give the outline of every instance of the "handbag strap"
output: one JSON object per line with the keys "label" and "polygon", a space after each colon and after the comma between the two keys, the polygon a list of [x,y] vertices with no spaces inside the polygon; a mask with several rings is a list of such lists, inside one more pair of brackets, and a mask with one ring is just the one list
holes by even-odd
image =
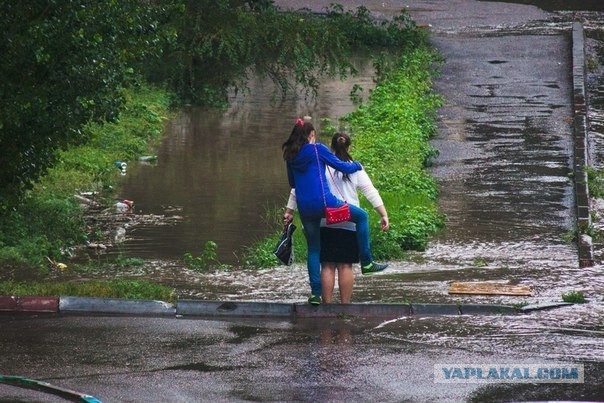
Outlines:
{"label": "handbag strap", "polygon": [[343,197],[343,193],[339,188],[336,181],[335,180],[334,175],[331,170],[327,165],[326,168],[328,172],[329,172],[335,187],[342,198],[343,202],[347,202],[344,196]]}
{"label": "handbag strap", "polygon": [[319,161],[319,158],[317,146],[318,145],[314,144],[315,152],[317,158],[318,174],[320,179],[322,192],[323,199],[325,207],[327,207],[323,181],[322,180],[321,169]]}
{"label": "handbag strap", "polygon": [[[319,161],[318,149],[316,144],[314,144],[316,156],[317,158],[318,172],[321,183],[321,186],[323,195],[323,199],[325,207],[327,207],[325,194],[323,181],[322,180],[321,169]],[[342,197],[342,198],[346,204],[347,203],[334,178],[333,174],[327,165],[326,168],[329,172],[332,178],[334,184],[336,188]]]}

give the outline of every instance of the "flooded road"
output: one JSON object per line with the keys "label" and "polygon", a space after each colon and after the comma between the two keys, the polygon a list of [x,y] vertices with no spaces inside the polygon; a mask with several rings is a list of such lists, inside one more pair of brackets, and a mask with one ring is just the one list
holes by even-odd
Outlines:
{"label": "flooded road", "polygon": [[[447,216],[447,228],[432,241],[425,252],[413,254],[412,261],[394,263],[393,269],[377,278],[358,278],[354,298],[362,301],[491,302],[510,304],[559,301],[564,293],[582,291],[590,303],[519,317],[461,318],[456,322],[443,318],[441,330],[418,330],[412,339],[438,346],[458,345],[473,351],[525,351],[527,356],[542,355],[557,359],[568,358],[601,360],[604,355],[604,274],[601,262],[590,268],[579,268],[576,245],[569,241],[575,228],[574,201],[572,178],[572,150],[571,25],[574,20],[584,23],[590,49],[598,49],[597,58],[602,62],[603,3],[594,11],[593,1],[585,11],[576,11],[576,2],[489,2],[455,0],[446,2],[424,1],[404,2],[411,15],[418,23],[429,27],[432,40],[446,60],[436,86],[446,101],[440,112],[440,131],[434,143],[440,154],[432,170],[439,183],[441,209]],[[530,286],[534,293],[529,297],[448,295],[450,281],[492,281]],[[593,159],[602,165],[602,71],[601,67],[589,74],[588,94],[595,101],[590,109],[591,137],[601,140],[592,150]],[[375,5],[374,9],[387,13],[396,6],[393,1]],[[556,5],[559,11],[548,12],[526,3]],[[401,323],[387,325],[399,330],[409,324],[403,319]]]}
{"label": "flooded road", "polygon": [[271,83],[255,80],[249,84],[249,93],[241,93],[230,98],[230,107],[225,111],[190,107],[183,110],[167,124],[167,136],[159,148],[157,163],[132,164],[121,182],[120,198],[134,200],[136,213],[162,215],[178,218],[169,225],[141,225],[127,232],[126,241],[114,252],[149,259],[180,259],[186,251],[198,256],[207,241],[214,241],[218,246],[218,258],[224,264],[241,265],[240,252],[275,230],[276,209],[285,207],[289,190],[280,145],[286,140],[297,117],[309,114],[319,129],[323,118],[336,119],[355,109],[349,95],[354,85],[362,86],[366,95],[374,85],[372,67],[368,60],[359,59],[357,63],[358,76],[343,82],[325,79],[316,98],[293,94],[282,101]]}
{"label": "flooded road", "polygon": [[[304,320],[296,322],[251,319],[213,320],[103,317],[23,318],[7,321],[0,315],[0,325],[10,325],[6,332],[0,332],[0,365],[7,373],[18,373],[33,379],[42,379],[54,385],[91,394],[103,402],[239,402],[262,401],[299,402],[400,402],[425,403],[563,401],[599,401],[604,394],[604,364],[595,362],[585,362],[585,384],[436,383],[434,366],[467,363],[487,365],[494,363],[546,363],[552,361],[532,352],[540,345],[543,351],[555,349],[552,339],[529,332],[511,337],[494,334],[488,327],[479,332],[465,320],[453,318],[410,318],[387,327],[368,320]],[[0,384],[0,402],[53,402],[62,400]],[[557,359],[563,358],[566,345],[559,345]],[[456,328],[453,336],[447,329]]]}
{"label": "flooded road", "polygon": [[[582,291],[598,300],[602,287],[601,279],[582,276],[591,270],[578,271],[576,244],[570,241],[575,225],[572,179],[572,137],[570,27],[575,14],[568,12],[550,13],[530,5],[456,0],[448,3],[410,2],[407,10],[418,23],[429,26],[432,40],[446,60],[435,86],[446,100],[439,119],[440,131],[434,143],[440,154],[432,169],[440,188],[440,208],[447,216],[447,228],[430,243],[426,252],[410,254],[409,259],[391,264],[393,268],[380,277],[359,278],[354,298],[358,301],[397,301],[413,299],[464,300],[447,294],[448,282],[455,280],[485,280],[520,283],[533,287],[533,296],[526,299],[496,297],[503,302],[537,302],[557,300],[566,292]],[[237,261],[236,253],[246,240],[261,238],[269,228],[261,213],[273,206],[281,206],[287,186],[278,147],[290,125],[285,116],[308,113],[318,117],[337,117],[354,108],[347,96],[356,79],[324,87],[314,107],[293,98],[275,106],[269,103],[270,91],[258,84],[251,88],[251,96],[238,98],[226,113],[187,109],[170,123],[170,135],[160,148],[158,166],[134,166],[123,181],[122,196],[134,200],[138,212],[161,213],[168,206],[175,206],[185,221],[171,227],[151,227],[133,230],[121,251],[157,260],[130,275],[158,279],[188,296],[205,298],[300,299],[307,285],[304,267],[254,271],[235,270],[202,274],[185,270],[180,259],[184,252],[198,253],[208,239],[218,243],[220,259],[226,263]],[[379,15],[390,17],[400,8],[393,3],[364,3]],[[371,86],[370,69],[366,67],[360,79],[364,87]],[[580,14],[585,21],[597,21],[597,15]],[[494,297],[470,297],[475,301]]]}
{"label": "flooded road", "polygon": [[[353,302],[420,302],[524,304],[557,301],[568,291],[583,291],[589,303],[515,315],[411,316],[383,322],[375,318],[346,318],[293,322],[242,319],[236,322],[214,320],[78,317],[5,319],[0,337],[0,358],[6,371],[39,378],[117,402],[137,395],[147,401],[194,400],[208,399],[235,401],[265,400],[304,401],[315,400],[445,402],[600,400],[604,394],[604,266],[579,268],[576,245],[566,239],[574,229],[574,198],[571,179],[572,125],[570,74],[570,21],[578,18],[585,23],[589,46],[603,65],[601,12],[544,10],[532,5],[466,0],[346,1],[349,6],[364,5],[384,16],[392,16],[403,4],[420,24],[429,24],[433,40],[446,59],[436,86],[447,102],[440,112],[438,137],[433,142],[441,153],[432,170],[441,188],[440,207],[447,216],[447,228],[430,243],[427,250],[395,263],[384,274],[364,277],[357,273]],[[144,212],[162,213],[168,209],[186,218],[181,225],[137,230],[124,249],[154,257],[142,267],[103,273],[106,277],[147,278],[175,288],[182,298],[294,302],[304,302],[308,290],[306,268],[301,265],[262,270],[235,269],[201,273],[184,268],[179,255],[211,238],[223,247],[247,214],[239,205],[261,208],[266,198],[278,203],[285,197],[273,189],[285,184],[277,147],[290,125],[288,116],[307,112],[307,107],[295,99],[281,109],[269,107],[259,98],[252,98],[217,116],[196,110],[185,111],[171,123],[173,133],[161,147],[158,166],[129,167],[122,192]],[[585,363],[585,383],[577,385],[550,384],[445,385],[433,383],[433,365],[441,363],[561,362]],[[604,166],[604,119],[603,68],[589,72],[591,158],[595,166]],[[449,283],[453,281],[494,281],[531,286],[530,297],[448,295]],[[308,109],[322,117],[345,112],[353,106],[345,102],[348,89],[341,89],[332,101]],[[331,2],[280,0],[276,4],[321,8]],[[188,231],[199,243],[179,238]],[[246,226],[246,235],[261,236]],[[243,152],[246,145],[260,151]]]}
{"label": "flooded road", "polygon": [[[487,339],[491,349],[521,348],[528,354],[557,358],[568,356],[586,360],[601,360],[604,334],[603,267],[579,268],[576,244],[570,241],[575,228],[572,159],[571,22],[577,18],[584,22],[591,49],[597,49],[602,13],[577,11],[547,12],[533,5],[459,0],[443,2],[427,1],[405,2],[413,19],[429,27],[432,40],[446,59],[436,86],[446,101],[440,112],[439,133],[434,143],[441,153],[432,169],[440,188],[440,207],[447,216],[447,228],[432,241],[425,252],[409,254],[408,259],[392,263],[390,269],[382,275],[364,277],[357,273],[353,302],[483,302],[520,305],[556,301],[568,292],[583,292],[590,303],[514,317],[465,317],[443,322],[440,330],[431,333],[419,326],[414,336],[436,347],[458,342],[468,349],[482,349]],[[202,273],[185,269],[179,254],[201,248],[207,237],[231,253],[236,249],[228,240],[232,234],[244,232],[247,238],[263,235],[255,226],[266,204],[279,204],[284,198],[276,188],[286,187],[278,147],[292,120],[285,117],[308,112],[324,118],[351,110],[346,90],[334,83],[329,103],[324,99],[312,110],[295,100],[277,110],[259,98],[246,99],[224,115],[214,116],[195,111],[185,112],[172,123],[173,134],[161,147],[158,167],[134,167],[124,180],[123,195],[145,212],[159,211],[166,205],[185,205],[181,213],[189,222],[170,229],[150,228],[132,233],[134,240],[124,248],[146,248],[155,259],[132,271],[122,269],[104,275],[146,278],[174,287],[182,298],[303,302],[308,291],[306,268],[302,265],[262,270],[235,269]],[[468,296],[447,294],[451,281],[493,281],[532,287],[532,296]],[[382,16],[393,16],[400,8],[400,2],[361,2]],[[601,83],[591,72],[590,91],[597,101]],[[276,2],[282,5],[323,7],[322,2]],[[405,324],[404,320],[383,325],[379,331],[387,333]],[[601,103],[595,102],[590,116],[602,116]],[[601,120],[593,119],[591,131],[599,131]],[[259,146],[259,151],[245,153],[243,147]],[[456,323],[475,335],[472,340]],[[210,229],[218,230],[212,236],[201,233]],[[194,234],[189,242],[183,238],[187,232]],[[604,161],[598,152],[593,161]],[[531,344],[519,344],[524,339],[532,340]],[[241,217],[250,212],[249,221]]]}

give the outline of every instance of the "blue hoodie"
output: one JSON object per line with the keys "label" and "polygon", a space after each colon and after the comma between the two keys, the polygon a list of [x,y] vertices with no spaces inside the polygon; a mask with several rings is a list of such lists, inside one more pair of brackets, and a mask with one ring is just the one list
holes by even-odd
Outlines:
{"label": "blue hoodie", "polygon": [[[325,145],[319,143],[315,144],[304,144],[294,159],[286,161],[288,178],[290,186],[295,189],[297,205],[300,216],[307,217],[324,217],[325,213],[325,203],[330,207],[336,207],[342,205],[344,202],[332,194],[329,189],[325,174],[325,166],[326,164],[339,171],[350,174],[363,169],[359,162],[344,162],[334,155]],[[317,152],[319,157],[319,163],[317,163]],[[325,201],[324,203],[323,194],[325,195]]]}

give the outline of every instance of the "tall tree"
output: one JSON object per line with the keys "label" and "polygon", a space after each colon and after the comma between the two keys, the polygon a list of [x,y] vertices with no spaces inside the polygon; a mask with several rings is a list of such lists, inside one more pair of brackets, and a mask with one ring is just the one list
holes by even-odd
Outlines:
{"label": "tall tree", "polygon": [[377,52],[388,48],[390,53],[402,52],[407,46],[412,46],[419,37],[412,20],[405,13],[391,21],[377,21],[364,6],[346,13],[340,5],[331,5],[322,14],[311,13],[305,10],[284,12],[275,7],[270,0],[182,0],[186,10],[177,23],[178,37],[176,44],[164,53],[164,60],[153,70],[155,79],[162,78],[168,81],[181,96],[190,102],[214,105],[225,104],[227,89],[235,87],[244,87],[251,73],[270,78],[286,93],[298,84],[309,90],[317,90],[320,76],[345,76],[355,72],[350,60],[352,50]]}
{"label": "tall tree", "polygon": [[87,141],[84,124],[117,119],[122,101],[122,91],[141,71],[147,79],[169,83],[185,99],[194,103],[215,105],[224,104],[228,88],[244,87],[250,72],[272,78],[285,93],[297,83],[315,91],[321,75],[342,76],[355,72],[349,60],[352,50],[402,49],[413,44],[417,34],[410,19],[404,15],[392,21],[376,22],[362,6],[355,12],[344,12],[341,6],[330,6],[322,16],[306,12],[283,12],[274,7],[271,0],[36,0],[22,1],[0,0],[0,53],[4,57],[0,67],[0,149],[0,213],[10,207],[29,186],[53,164],[57,150]]}
{"label": "tall tree", "polygon": [[0,159],[2,166],[0,173],[0,209],[9,207],[53,162],[57,150],[86,141],[82,128],[86,123],[117,119],[122,101],[122,89],[133,77],[133,66],[142,58],[151,56],[163,48],[162,41],[171,35],[162,20],[171,4],[123,0],[35,0],[21,1],[1,0],[0,6],[0,52],[3,58],[0,69]]}

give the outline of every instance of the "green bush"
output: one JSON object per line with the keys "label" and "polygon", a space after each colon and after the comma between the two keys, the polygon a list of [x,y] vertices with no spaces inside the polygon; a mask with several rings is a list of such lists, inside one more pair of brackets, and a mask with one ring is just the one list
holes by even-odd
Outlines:
{"label": "green bush", "polygon": [[100,231],[86,228],[82,209],[74,196],[80,192],[98,192],[100,196],[112,196],[106,191],[111,189],[119,176],[114,161],[131,161],[147,151],[161,139],[164,121],[167,117],[171,99],[169,94],[160,89],[142,86],[126,94],[126,103],[118,122],[101,125],[97,124],[86,126],[92,140],[85,145],[74,147],[59,153],[58,162],[22,199],[20,204],[13,209],[0,211],[0,264],[43,267],[48,264],[47,258],[60,259],[73,244],[81,243]]}
{"label": "green bush", "polygon": [[[441,99],[432,91],[432,77],[437,74],[434,66],[440,59],[433,49],[426,46],[417,48],[400,57],[396,70],[388,74],[372,93],[368,104],[351,113],[344,119],[349,125],[353,140],[351,153],[355,159],[361,161],[382,196],[389,215],[391,229],[385,233],[380,232],[377,214],[371,226],[372,242],[375,256],[383,259],[400,257],[402,253],[396,250],[424,250],[431,235],[440,230],[444,224],[444,218],[438,211],[436,202],[438,194],[436,182],[425,169],[438,152],[428,143],[436,131],[435,121],[437,108],[441,105]],[[363,204],[364,209],[370,209],[369,204]]]}
{"label": "green bush", "polygon": [[60,257],[64,249],[78,242],[82,242],[85,238],[83,230],[84,223],[79,205],[72,199],[51,198],[43,199],[31,195],[24,200],[17,210],[5,215],[0,224],[0,261],[9,264],[28,264],[34,266],[41,266],[47,263],[46,257]]}
{"label": "green bush", "polygon": [[[391,229],[387,232],[381,232],[380,218],[366,200],[361,199],[361,206],[369,212],[372,253],[376,259],[392,259],[403,258],[405,250],[424,250],[431,236],[444,226],[444,218],[437,208],[438,189],[435,181],[425,169],[438,152],[428,143],[436,131],[436,112],[442,101],[432,90],[432,78],[437,74],[436,65],[441,59],[431,48],[426,45],[417,47],[399,58],[394,70],[385,74],[372,93],[367,105],[362,105],[355,111],[339,120],[353,138],[351,153],[354,159],[362,163],[381,195],[388,212]],[[272,225],[274,233],[266,239],[259,241],[247,250],[245,260],[246,266],[267,267],[278,265],[278,261],[271,255],[280,233],[280,223]],[[306,254],[306,243],[301,230],[294,237],[296,262],[304,261]],[[329,131],[333,131],[333,126],[329,123]]]}
{"label": "green bush", "polygon": [[203,271],[212,268],[219,268],[223,266],[219,261],[217,257],[217,253],[218,245],[213,241],[207,241],[204,246],[204,248],[200,255],[196,256],[188,252],[184,254],[183,259],[186,266],[191,269]]}
{"label": "green bush", "polygon": [[[359,7],[354,11],[345,11],[342,6],[334,5],[328,6],[326,14],[320,15],[304,10],[284,12],[268,2],[234,0],[199,0],[183,2],[184,12],[173,22],[178,34],[176,40],[158,63],[150,63],[146,68],[148,77],[160,82],[169,82],[172,89],[187,101],[215,106],[224,106],[227,101],[227,94],[230,87],[245,89],[250,70],[259,76],[271,79],[283,94],[301,88],[316,92],[321,76],[343,77],[356,73],[349,56],[353,51],[377,54],[386,49],[390,52],[401,52],[414,47],[422,35],[405,11],[391,21],[380,21],[370,15],[367,7]],[[379,70],[388,69],[384,62]]]}
{"label": "green bush", "polygon": [[585,303],[587,302],[583,293],[584,292],[578,291],[570,291],[572,292],[565,293],[562,295],[562,299],[564,302],[573,303]]}
{"label": "green bush", "polygon": [[10,209],[19,204],[24,193],[51,167],[55,165],[58,152],[74,145],[80,145],[87,141],[91,132],[84,129],[90,122],[100,123],[117,119],[125,100],[125,90],[135,84],[140,75],[139,66],[158,56],[175,35],[169,22],[179,9],[175,1],[143,2],[136,0],[115,0],[79,1],[47,0],[46,1],[0,2],[0,47],[3,58],[0,68],[2,101],[0,105],[0,158],[2,165],[0,172],[0,210]]}

